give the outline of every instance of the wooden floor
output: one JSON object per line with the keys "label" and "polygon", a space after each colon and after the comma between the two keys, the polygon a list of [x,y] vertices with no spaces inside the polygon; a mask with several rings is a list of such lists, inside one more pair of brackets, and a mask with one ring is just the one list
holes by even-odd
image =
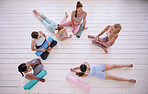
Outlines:
{"label": "wooden floor", "polygon": [[[84,6],[84,10],[88,12],[87,20],[87,24],[88,30],[84,31],[81,38],[79,39],[74,36],[70,39],[63,42],[58,41],[58,45],[53,49],[47,60],[43,61],[44,67],[48,73],[45,77],[46,81],[45,83],[39,83],[29,91],[25,91],[23,87],[28,81],[27,79],[23,78],[17,70],[18,65],[23,62],[25,62],[38,57],[30,50],[31,38],[30,34],[34,30],[42,30],[47,36],[51,36],[55,39],[57,39],[51,32],[47,31],[41,22],[33,15],[32,10],[35,9],[44,14],[49,18],[59,23],[64,16],[64,12],[67,11],[70,19],[71,12],[75,9],[76,0],[0,0],[0,94],[88,94],[83,91],[75,86],[69,83],[65,79],[67,74],[72,74],[68,68],[78,66],[82,62],[86,61],[92,65],[103,64],[134,64],[133,68],[129,68],[115,69],[107,72],[114,75],[129,78],[134,78],[137,80],[137,84],[126,83],[128,82],[108,81],[102,80],[94,78],[78,78],[92,87],[91,88],[89,94],[148,94],[148,33],[148,0],[81,0]],[[92,45],[91,40],[87,38],[88,34],[96,35],[108,25],[116,24],[114,23],[121,23],[122,27],[123,27],[119,35],[120,35],[114,46],[108,49],[109,53],[104,55],[104,51],[100,48]],[[72,34],[71,29],[67,28],[69,34]]]}

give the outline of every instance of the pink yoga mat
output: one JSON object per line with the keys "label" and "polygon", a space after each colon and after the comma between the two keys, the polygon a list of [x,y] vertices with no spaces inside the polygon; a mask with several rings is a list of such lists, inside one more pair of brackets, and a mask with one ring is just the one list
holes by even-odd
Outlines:
{"label": "pink yoga mat", "polygon": [[89,92],[90,88],[90,86],[89,86],[78,79],[70,75],[67,75],[66,80],[70,82],[80,88],[87,92]]}

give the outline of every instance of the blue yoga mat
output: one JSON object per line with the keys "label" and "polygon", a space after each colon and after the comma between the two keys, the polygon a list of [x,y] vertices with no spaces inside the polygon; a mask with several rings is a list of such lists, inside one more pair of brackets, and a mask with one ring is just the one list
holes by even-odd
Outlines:
{"label": "blue yoga mat", "polygon": [[[24,86],[25,91],[26,90],[28,89],[29,91],[33,86],[39,82],[38,80],[32,79]],[[48,73],[44,70],[42,70],[36,77],[40,78],[41,79]]]}
{"label": "blue yoga mat", "polygon": [[[43,49],[46,49],[49,45],[48,46],[46,39],[45,41],[39,49],[44,48],[42,47],[46,47]],[[42,51],[37,51],[34,53],[38,56],[39,56],[44,52]],[[50,43],[53,41],[53,37],[52,39],[49,35],[48,39]]]}

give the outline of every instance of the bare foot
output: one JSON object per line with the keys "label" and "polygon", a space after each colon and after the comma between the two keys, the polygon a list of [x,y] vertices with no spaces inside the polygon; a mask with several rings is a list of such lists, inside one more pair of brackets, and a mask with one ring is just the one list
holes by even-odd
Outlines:
{"label": "bare foot", "polygon": [[68,17],[68,15],[66,11],[65,13],[65,19],[69,18]]}
{"label": "bare foot", "polygon": [[94,36],[88,35],[88,38],[96,38]]}
{"label": "bare foot", "polygon": [[133,64],[131,64],[127,67],[133,67]]}
{"label": "bare foot", "polygon": [[107,47],[102,48],[104,49],[106,55],[108,53],[107,48]]}
{"label": "bare foot", "polygon": [[33,10],[33,13],[38,16],[39,16],[39,13],[35,10]]}
{"label": "bare foot", "polygon": [[130,79],[129,82],[134,83],[136,83],[136,80],[134,79]]}
{"label": "bare foot", "polygon": [[84,30],[87,30],[88,28],[89,27],[85,27]]}

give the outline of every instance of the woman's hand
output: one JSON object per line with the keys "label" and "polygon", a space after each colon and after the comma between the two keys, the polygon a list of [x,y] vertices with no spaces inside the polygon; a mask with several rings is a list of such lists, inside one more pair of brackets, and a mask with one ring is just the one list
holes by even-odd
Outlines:
{"label": "woman's hand", "polygon": [[71,72],[75,72],[73,68],[70,68]]}
{"label": "woman's hand", "polygon": [[44,46],[43,48],[40,49],[44,52],[46,51],[46,50]]}
{"label": "woman's hand", "polygon": [[70,35],[69,38],[72,38],[72,35]]}
{"label": "woman's hand", "polygon": [[45,79],[44,78],[39,80],[42,82],[45,82]]}
{"label": "woman's hand", "polygon": [[74,33],[75,28],[73,26],[72,31]]}

